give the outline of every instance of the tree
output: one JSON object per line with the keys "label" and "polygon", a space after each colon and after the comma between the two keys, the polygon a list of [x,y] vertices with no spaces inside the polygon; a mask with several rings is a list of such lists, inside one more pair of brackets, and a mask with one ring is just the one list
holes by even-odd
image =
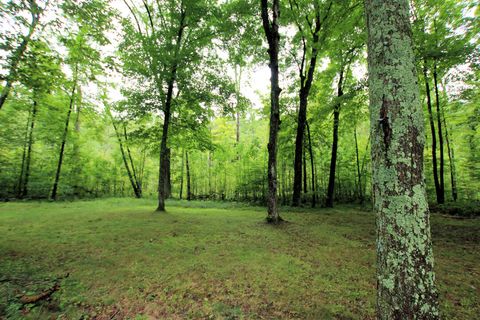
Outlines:
{"label": "tree", "polygon": [[[24,58],[25,53],[30,42],[39,23],[42,14],[48,5],[49,1],[47,0],[43,8],[38,5],[37,1],[33,0],[27,1],[23,0],[18,3],[10,2],[5,6],[5,12],[2,7],[2,13],[9,13],[12,17],[15,20],[27,29],[28,31],[26,35],[16,35],[10,38],[5,31],[5,33],[2,32],[1,40],[6,44],[2,49],[6,48],[10,49],[14,48],[9,55],[5,67],[7,74],[3,80],[6,82],[0,93],[0,109],[2,108],[9,94],[13,84],[18,78],[18,66]],[[31,20],[29,23],[22,15],[23,11],[27,11],[31,15]],[[15,47],[15,42],[19,41],[19,42]]]}
{"label": "tree", "polygon": [[424,180],[423,165],[424,133],[423,114],[419,97],[419,91],[413,53],[408,0],[367,0],[365,4],[368,33],[368,59],[373,171],[374,207],[377,217],[377,318],[382,319],[439,319],[438,306],[433,267],[433,257],[430,230],[429,213]]}
{"label": "tree", "polygon": [[271,70],[270,117],[270,123],[268,149],[268,174],[267,223],[277,224],[282,221],[278,211],[277,178],[277,148],[278,134],[280,123],[280,115],[279,98],[281,91],[279,84],[279,58],[278,60],[280,39],[278,18],[280,17],[280,9],[279,0],[273,0],[271,11],[272,18],[270,20],[269,8],[269,4],[267,0],[261,0],[261,12],[263,28],[268,42],[269,66]]}

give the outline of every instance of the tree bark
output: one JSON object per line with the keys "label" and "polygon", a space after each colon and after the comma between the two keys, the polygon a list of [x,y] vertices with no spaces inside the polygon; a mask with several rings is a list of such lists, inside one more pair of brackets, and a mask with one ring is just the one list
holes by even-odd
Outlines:
{"label": "tree bark", "polygon": [[279,60],[278,60],[280,36],[279,31],[278,19],[280,15],[280,9],[279,0],[273,0],[272,9],[272,21],[270,21],[268,10],[268,0],[261,0],[261,12],[263,27],[268,43],[269,65],[271,72],[271,90],[270,101],[271,105],[268,150],[268,185],[267,208],[267,217],[266,219],[268,223],[277,224],[284,220],[279,216],[278,207],[277,182],[277,166],[278,134],[280,123],[280,117],[279,98],[281,91],[279,84]]}
{"label": "tree bark", "polygon": [[439,91],[438,84],[437,63],[435,59],[434,64],[434,70],[433,75],[434,83],[434,87],[436,102],[437,124],[439,141],[440,161],[440,174],[439,172],[440,177],[439,181],[440,187],[440,191],[438,201],[439,204],[443,204],[445,201],[445,193],[444,170],[444,146],[442,128],[441,114],[440,105]]}
{"label": "tree bark", "polygon": [[185,155],[185,151],[182,150],[181,166],[180,181],[179,198],[181,200],[182,200],[183,194],[183,189],[184,171],[184,165],[185,167],[184,161]]}
{"label": "tree bark", "polygon": [[158,195],[158,206],[156,211],[165,211],[165,200],[168,196],[169,192],[169,156],[170,151],[167,145],[168,139],[168,133],[171,117],[171,107],[173,96],[173,92],[177,74],[178,61],[177,61],[180,51],[184,30],[186,26],[185,22],[186,14],[182,8],[176,39],[176,45],[174,59],[167,84],[167,92],[165,102],[163,107],[164,119],[160,150],[159,172]]}
{"label": "tree bark", "polygon": [[358,197],[360,201],[361,204],[363,204],[364,200],[362,182],[362,175],[360,167],[359,150],[358,146],[357,131],[356,123],[355,122],[354,131],[355,153],[356,157],[356,163],[358,180]]}
{"label": "tree bark", "polygon": [[188,151],[185,151],[186,169],[187,188],[187,200],[190,201],[192,200],[191,185],[190,167],[189,164]]}
{"label": "tree bark", "polygon": [[[303,53],[301,65],[299,72],[300,76],[299,107],[297,122],[297,129],[295,145],[294,172],[294,180],[292,200],[292,206],[296,206],[300,205],[302,184],[302,155],[304,139],[306,118],[307,112],[308,99],[313,80],[318,55],[319,51],[320,39],[319,33],[322,27],[322,23],[326,20],[330,12],[333,2],[331,0],[323,20],[320,15],[320,9],[317,3],[314,21],[314,29],[310,29],[312,36],[310,59],[308,67],[305,67],[307,52],[306,40],[303,37]],[[297,27],[301,30],[300,26]]]}
{"label": "tree bark", "polygon": [[456,202],[458,197],[458,193],[456,179],[456,170],[454,153],[454,149],[451,143],[448,131],[448,129],[444,113],[442,109],[443,122],[445,129],[445,135],[448,154],[450,167],[450,175],[451,185],[452,199]]}
{"label": "tree bark", "polygon": [[31,118],[29,135],[28,140],[28,146],[26,159],[25,170],[25,178],[23,182],[22,190],[20,198],[25,198],[28,194],[28,185],[30,174],[30,170],[31,158],[33,146],[34,141],[33,134],[37,112],[37,107],[36,94],[34,93],[32,110],[32,114]]}
{"label": "tree bark", "polygon": [[27,124],[25,130],[24,146],[23,147],[22,158],[20,174],[19,176],[18,183],[16,190],[16,194],[17,198],[21,198],[22,196],[23,185],[25,172],[25,165],[27,154],[27,150],[29,143],[29,134],[30,124],[32,116],[32,110],[29,110],[27,120]]}
{"label": "tree bark", "polygon": [[432,107],[430,85],[428,75],[427,63],[425,59],[424,61],[423,72],[424,76],[426,93],[427,101],[427,108],[429,116],[429,122],[431,131],[432,147],[432,159],[433,173],[435,189],[436,193],[437,203],[441,203],[441,191],[438,174],[437,155],[437,147],[436,132],[432,110]]}
{"label": "tree bark", "polygon": [[71,115],[75,99],[75,94],[77,86],[77,67],[75,73],[75,78],[72,89],[70,97],[69,110],[68,108],[67,116],[65,122],[64,130],[62,138],[61,146],[59,154],[59,158],[54,182],[51,195],[51,200],[57,200],[57,193],[63,160],[65,147],[68,133],[68,129]]}
{"label": "tree bark", "polygon": [[313,209],[316,205],[316,198],[315,173],[314,156],[313,151],[311,138],[310,129],[308,121],[307,120],[306,125],[308,140],[308,148],[310,157],[311,173],[311,177],[312,197],[312,202],[311,204]]}
{"label": "tree bark", "polygon": [[[330,168],[328,188],[327,190],[326,205],[328,207],[333,207],[334,199],[335,178],[337,157],[338,145],[338,136],[339,118],[341,103],[339,102],[334,105],[333,120],[333,139],[331,155]],[[337,97],[340,98],[343,96],[344,67],[342,66],[340,71],[338,84],[337,87]]]}
{"label": "tree bark", "polygon": [[307,148],[306,144],[304,144],[303,153],[303,165],[302,163],[303,171],[303,190],[304,194],[308,193],[307,173],[306,156],[306,148]]}
{"label": "tree bark", "polygon": [[439,319],[437,296],[433,266],[433,257],[430,230],[429,211],[425,187],[423,167],[423,152],[425,140],[425,132],[412,45],[412,36],[409,17],[409,4],[407,0],[365,0],[368,35],[368,65],[371,125],[374,207],[377,219],[377,319]]}
{"label": "tree bark", "polygon": [[40,16],[43,10],[39,8],[35,1],[29,1],[30,7],[30,11],[32,18],[29,29],[28,33],[23,39],[19,45],[15,50],[12,55],[10,64],[8,68],[8,74],[6,77],[6,83],[0,94],[0,109],[2,108],[8,96],[10,91],[13,84],[17,79],[17,70],[18,66],[22,59],[27,49],[28,44],[38,24]]}

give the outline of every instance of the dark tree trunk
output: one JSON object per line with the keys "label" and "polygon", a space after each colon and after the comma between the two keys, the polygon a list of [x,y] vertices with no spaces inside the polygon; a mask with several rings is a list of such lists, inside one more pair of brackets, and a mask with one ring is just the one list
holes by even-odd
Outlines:
{"label": "dark tree trunk", "polygon": [[35,123],[37,111],[37,103],[36,98],[34,92],[34,98],[32,110],[32,114],[31,118],[29,135],[28,140],[28,144],[26,160],[25,167],[25,178],[23,182],[22,190],[20,198],[25,198],[28,194],[28,185],[30,174],[30,169],[32,150],[34,141],[33,134]]}
{"label": "dark tree trunk", "polygon": [[24,180],[25,170],[25,164],[27,155],[27,151],[29,143],[29,131],[32,114],[32,110],[29,110],[28,116],[27,119],[27,124],[25,130],[24,146],[23,149],[21,167],[18,183],[16,190],[16,195],[19,199],[20,198],[22,197],[22,193]]}
{"label": "dark tree trunk", "polygon": [[68,129],[71,115],[75,99],[75,93],[77,85],[77,78],[76,80],[77,75],[75,73],[75,78],[73,86],[70,97],[69,110],[68,108],[67,116],[65,122],[64,130],[62,138],[61,146],[59,154],[59,158],[54,182],[51,195],[51,200],[57,200],[57,193],[60,176],[61,172],[61,168],[63,163],[64,152],[68,134]]}
{"label": "dark tree trunk", "polygon": [[374,208],[376,215],[377,241],[377,319],[439,319],[439,313],[433,266],[433,259],[428,206],[423,168],[423,155],[425,139],[424,121],[417,81],[409,14],[409,4],[407,0],[366,0],[365,5],[368,34],[368,64],[371,126]]}
{"label": "dark tree trunk", "polygon": [[450,175],[451,185],[452,199],[456,202],[458,197],[458,193],[456,181],[456,171],[454,153],[454,149],[450,142],[450,141],[447,124],[446,121],[445,116],[442,109],[444,126],[445,128],[445,135],[448,154],[450,167]]}
{"label": "dark tree trunk", "polygon": [[80,189],[81,177],[80,177],[82,170],[82,163],[80,157],[80,147],[79,143],[80,133],[80,119],[82,103],[82,98],[81,87],[77,85],[77,97],[75,105],[76,105],[76,117],[74,127],[75,133],[75,137],[73,147],[73,156],[72,154],[74,166],[73,171],[73,191],[74,197],[79,197],[81,188]]}
{"label": "dark tree trunk", "polygon": [[312,197],[312,207],[313,209],[316,205],[316,188],[315,183],[316,185],[315,176],[315,172],[314,157],[312,145],[311,138],[309,123],[307,121],[306,123],[307,135],[308,137],[310,161],[311,169],[311,177]]}
{"label": "dark tree trunk", "polygon": [[191,181],[190,168],[189,164],[188,151],[185,151],[186,170],[187,188],[187,199],[188,201],[192,200],[191,185]]}
{"label": "dark tree trunk", "polygon": [[303,171],[303,190],[304,194],[307,194],[308,192],[308,187],[307,178],[308,180],[307,173],[306,156],[306,144],[304,144],[303,153],[303,165],[302,163]]}
{"label": "dark tree trunk", "polygon": [[320,42],[320,38],[319,33],[322,27],[322,23],[326,21],[333,3],[331,0],[323,19],[320,16],[320,10],[319,6],[316,6],[314,24],[310,24],[312,29],[310,29],[312,36],[310,59],[308,67],[306,67],[307,47],[305,38],[303,38],[303,53],[301,66],[299,72],[300,77],[299,108],[297,122],[297,129],[295,145],[294,172],[294,180],[292,202],[292,206],[296,206],[300,205],[302,184],[302,155],[306,120],[308,100],[309,95],[313,80],[317,59]]}
{"label": "dark tree trunk", "polygon": [[261,12],[263,27],[269,46],[268,52],[269,56],[269,65],[271,72],[271,92],[270,101],[271,105],[268,150],[268,185],[267,208],[268,213],[266,219],[268,223],[277,224],[283,220],[280,216],[278,210],[277,179],[277,168],[278,134],[280,123],[280,117],[279,98],[281,91],[279,84],[279,60],[278,60],[280,36],[279,31],[278,19],[280,15],[280,9],[279,0],[273,0],[272,11],[272,21],[270,22],[268,6],[268,0],[261,0]]}
{"label": "dark tree trunk", "polygon": [[441,203],[441,191],[438,174],[437,157],[437,152],[436,154],[437,147],[436,132],[435,127],[432,110],[431,93],[430,88],[430,84],[428,78],[428,73],[427,64],[425,60],[424,63],[423,72],[424,76],[426,93],[427,101],[427,106],[429,117],[429,122],[431,131],[432,147],[432,159],[434,182],[437,200],[437,203]]}
{"label": "dark tree trunk", "polygon": [[185,152],[183,151],[182,150],[181,166],[180,183],[179,195],[179,199],[182,200],[183,194],[183,189],[184,171],[184,165],[185,167],[184,160],[185,155],[184,157]]}
{"label": "dark tree trunk", "polygon": [[440,103],[438,83],[437,64],[436,59],[434,62],[434,73],[433,71],[434,86],[436,102],[437,124],[439,141],[440,161],[440,169],[439,176],[440,174],[439,181],[440,189],[439,194],[438,203],[443,204],[445,201],[445,193],[444,170],[444,148],[443,137],[441,116]]}
{"label": "dark tree trunk", "polygon": [[[336,165],[337,160],[338,144],[338,135],[339,119],[341,103],[339,102],[334,105],[333,120],[333,140],[331,152],[330,170],[326,201],[326,207],[333,207],[334,200]],[[342,65],[340,72],[339,79],[337,87],[337,97],[340,98],[343,96],[343,86],[344,70]]]}
{"label": "dark tree trunk", "polygon": [[141,198],[142,196],[141,192],[137,187],[138,185],[134,177],[130,168],[129,162],[126,155],[124,148],[123,143],[121,136],[114,119],[109,109],[107,107],[107,112],[109,115],[111,119],[114,130],[118,140],[121,153],[125,168],[130,182],[136,198]]}
{"label": "dark tree trunk", "polygon": [[356,158],[357,176],[358,176],[357,180],[358,188],[357,186],[358,200],[359,198],[361,204],[363,204],[364,200],[363,190],[362,183],[362,173],[360,167],[359,152],[357,134],[357,128],[355,123],[354,132],[355,152]]}
{"label": "dark tree trunk", "polygon": [[140,179],[137,173],[137,171],[135,167],[132,155],[129,147],[128,136],[125,123],[124,122],[123,127],[124,139],[127,151],[128,158],[130,165],[132,174],[133,174],[134,183],[136,187],[135,195],[138,199],[142,197],[142,189]]}
{"label": "dark tree trunk", "polygon": [[168,196],[170,191],[169,188],[169,157],[170,151],[168,147],[168,133],[171,117],[171,107],[172,103],[174,86],[176,81],[178,61],[177,61],[181,46],[184,30],[186,26],[185,22],[186,16],[185,11],[182,11],[180,17],[179,26],[176,38],[176,47],[174,56],[175,60],[170,71],[170,77],[168,80],[167,92],[163,110],[164,115],[164,119],[160,149],[159,173],[158,196],[158,206],[156,211],[165,211],[165,200]]}

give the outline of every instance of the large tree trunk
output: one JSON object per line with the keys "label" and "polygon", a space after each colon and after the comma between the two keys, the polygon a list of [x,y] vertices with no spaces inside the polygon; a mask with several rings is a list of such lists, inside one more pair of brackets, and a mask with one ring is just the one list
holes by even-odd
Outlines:
{"label": "large tree trunk", "polygon": [[316,205],[316,188],[315,183],[316,185],[315,176],[315,172],[314,157],[312,145],[310,130],[309,124],[310,123],[306,122],[307,133],[308,139],[308,148],[310,157],[311,173],[311,177],[312,197],[312,202],[311,204],[313,209]]}
{"label": "large tree trunk", "polygon": [[437,200],[437,203],[441,203],[441,190],[438,176],[437,153],[437,148],[436,131],[433,117],[431,96],[430,85],[428,77],[427,61],[424,61],[423,72],[424,76],[426,93],[427,101],[427,106],[429,117],[429,122],[431,131],[432,147],[432,161],[434,181],[435,188]]}
{"label": "large tree trunk", "polygon": [[271,105],[268,150],[268,185],[267,208],[268,213],[266,219],[268,223],[277,224],[283,220],[280,216],[278,210],[277,179],[277,168],[278,134],[280,123],[280,117],[279,98],[281,91],[279,84],[279,60],[278,60],[280,36],[279,31],[278,19],[280,15],[280,9],[279,0],[273,0],[272,11],[272,21],[270,22],[268,10],[268,0],[261,0],[261,12],[263,27],[269,46],[269,58],[271,74],[271,92],[270,101]]}
{"label": "large tree trunk", "polygon": [[[334,199],[335,178],[338,146],[338,135],[339,119],[341,103],[339,102],[334,105],[333,120],[333,140],[331,154],[330,169],[328,187],[327,191],[326,204],[327,207],[333,207]],[[342,65],[340,72],[339,79],[337,87],[337,97],[340,98],[343,96],[343,86],[344,70]]]}
{"label": "large tree trunk", "polygon": [[439,91],[438,84],[437,63],[435,59],[434,64],[434,70],[433,74],[436,103],[437,123],[439,140],[440,158],[440,174],[439,172],[440,177],[439,181],[440,185],[438,203],[443,204],[445,201],[445,193],[444,170],[444,148],[442,128],[441,114],[440,105]]}
{"label": "large tree trunk", "polygon": [[365,4],[368,30],[368,63],[372,151],[374,206],[377,218],[377,319],[439,319],[437,296],[433,266],[433,257],[430,230],[429,211],[425,187],[423,167],[423,152],[425,140],[425,132],[412,46],[411,29],[409,19],[409,4],[407,0],[366,0]]}
{"label": "large tree trunk", "polygon": [[75,73],[75,78],[73,86],[70,97],[69,110],[68,108],[67,116],[65,122],[64,130],[62,138],[61,146],[59,154],[59,158],[54,182],[51,195],[51,200],[57,200],[57,195],[58,185],[61,172],[61,166],[62,168],[65,147],[68,134],[68,129],[71,115],[75,99],[75,93],[77,85],[77,78],[76,80],[77,75]]}

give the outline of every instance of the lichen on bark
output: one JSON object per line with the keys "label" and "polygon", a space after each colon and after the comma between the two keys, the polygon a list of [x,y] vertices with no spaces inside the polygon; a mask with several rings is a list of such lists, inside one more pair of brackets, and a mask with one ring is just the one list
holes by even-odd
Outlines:
{"label": "lichen on bark", "polygon": [[409,21],[408,0],[366,0],[365,4],[369,37],[368,46],[368,61],[372,148],[374,206],[377,222],[377,317],[381,319],[439,319],[438,306],[434,274],[428,203],[426,197],[423,167],[423,150],[425,141],[423,117],[412,48],[411,31]]}

